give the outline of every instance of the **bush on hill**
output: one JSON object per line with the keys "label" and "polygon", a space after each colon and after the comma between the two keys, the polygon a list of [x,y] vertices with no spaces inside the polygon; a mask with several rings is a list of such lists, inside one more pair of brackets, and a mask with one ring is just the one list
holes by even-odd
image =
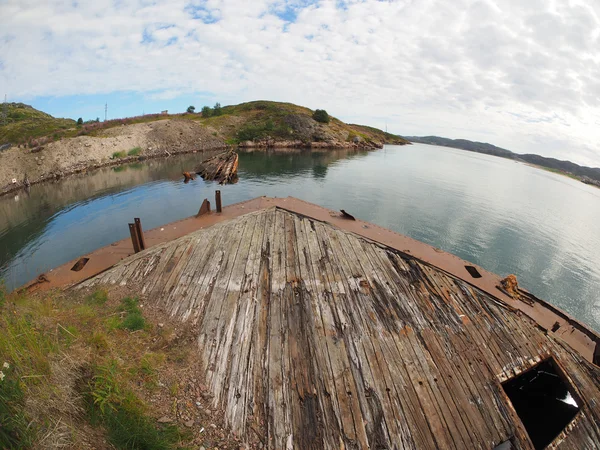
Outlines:
{"label": "bush on hill", "polygon": [[328,114],[325,110],[318,109],[313,113],[312,118],[318,122],[323,123],[328,123],[330,122],[330,118]]}

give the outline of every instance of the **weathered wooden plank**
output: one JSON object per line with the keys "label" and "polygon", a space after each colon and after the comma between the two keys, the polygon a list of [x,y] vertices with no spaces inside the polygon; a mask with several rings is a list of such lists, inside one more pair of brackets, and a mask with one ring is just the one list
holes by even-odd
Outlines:
{"label": "weathered wooden plank", "polygon": [[340,442],[349,447],[359,445],[367,449],[368,442],[364,425],[360,423],[357,431],[355,424],[353,398],[347,392],[352,392],[354,385],[350,372],[348,360],[348,353],[344,336],[344,330],[347,322],[345,316],[338,306],[345,303],[345,292],[333,274],[328,252],[321,241],[314,221],[310,221],[309,226],[305,226],[310,246],[312,259],[318,263],[314,273],[319,277],[318,282],[322,287],[323,292],[321,313],[327,341],[327,348],[335,390],[329,394],[335,395],[334,403],[338,405],[337,413],[340,426]]}
{"label": "weathered wooden plank", "polygon": [[314,362],[315,399],[319,406],[319,421],[316,425],[322,435],[322,448],[336,448],[339,444],[339,423],[336,413],[337,405],[332,401],[335,397],[330,394],[335,388],[332,382],[332,373],[328,357],[326,336],[320,303],[324,297],[321,286],[317,286],[316,281],[318,277],[314,274],[315,264],[312,258],[310,246],[306,234],[306,226],[310,226],[309,221],[294,215],[294,223],[297,240],[299,275],[306,291],[304,295],[309,297],[303,299],[306,303],[307,313],[310,317],[310,325],[313,331],[307,333],[308,344],[311,349]]}
{"label": "weathered wooden plank", "polygon": [[234,319],[235,323],[231,345],[231,354],[227,371],[228,376],[227,399],[227,419],[235,433],[239,435],[245,435],[246,416],[249,409],[247,404],[248,392],[247,394],[248,378],[253,375],[249,372],[249,364],[253,347],[252,339],[254,335],[256,299],[259,271],[261,260],[261,251],[265,228],[265,215],[257,216],[251,239],[243,281],[241,285],[239,299],[237,303],[237,315]]}
{"label": "weathered wooden plank", "polygon": [[255,325],[252,338],[253,352],[249,362],[247,385],[248,406],[252,413],[252,427],[255,433],[260,433],[260,441],[267,442],[267,429],[269,418],[268,398],[269,394],[269,355],[268,348],[270,331],[271,301],[271,250],[275,218],[275,209],[271,209],[265,213],[264,233],[261,248],[259,272],[256,291]]}
{"label": "weathered wooden plank", "polygon": [[287,356],[282,353],[285,346],[286,332],[284,325],[283,310],[281,297],[285,284],[285,263],[284,259],[285,245],[284,237],[281,231],[284,227],[283,216],[280,211],[276,211],[272,239],[273,245],[271,263],[271,303],[268,352],[269,356],[268,374],[269,378],[268,403],[269,407],[268,428],[268,439],[272,448],[285,448],[289,439],[292,439],[292,433],[290,413],[285,403],[287,374],[285,370],[284,360]]}

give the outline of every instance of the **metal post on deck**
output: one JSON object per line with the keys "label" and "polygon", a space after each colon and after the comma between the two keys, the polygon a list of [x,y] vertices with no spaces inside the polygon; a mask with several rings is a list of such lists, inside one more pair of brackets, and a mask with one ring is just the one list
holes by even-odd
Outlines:
{"label": "metal post on deck", "polygon": [[136,225],[132,223],[127,224],[129,225],[130,233],[133,246],[134,252],[137,253],[140,251],[140,247],[139,238]]}
{"label": "metal post on deck", "polygon": [[196,216],[197,218],[205,214],[210,213],[210,202],[206,199],[205,198]]}
{"label": "metal post on deck", "polygon": [[138,218],[134,218],[134,222],[136,227],[136,232],[137,232],[140,249],[141,250],[145,250],[146,248],[145,240],[141,224],[141,220]]}
{"label": "metal post on deck", "polygon": [[221,197],[221,192],[220,190],[216,190],[215,194],[216,206],[216,211],[217,213],[221,213],[222,212]]}

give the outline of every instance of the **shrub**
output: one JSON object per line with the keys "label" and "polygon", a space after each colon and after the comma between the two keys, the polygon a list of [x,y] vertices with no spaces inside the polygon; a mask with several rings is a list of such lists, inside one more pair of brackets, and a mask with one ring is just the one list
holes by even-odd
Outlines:
{"label": "shrub", "polygon": [[139,147],[135,147],[131,149],[127,152],[128,157],[129,156],[138,156],[142,149]]}
{"label": "shrub", "polygon": [[218,101],[213,108],[212,116],[218,116],[222,115],[222,108],[220,103]]}
{"label": "shrub", "polygon": [[212,109],[208,106],[204,106],[201,111],[202,117],[207,118],[212,116]]}
{"label": "shrub", "polygon": [[195,111],[195,107],[191,105],[187,108],[186,112],[190,114],[193,114]]}
{"label": "shrub", "polygon": [[112,154],[112,158],[115,159],[124,158],[126,155],[127,154],[123,151],[118,151],[120,152],[115,152]]}
{"label": "shrub", "polygon": [[328,123],[330,122],[330,118],[327,112],[323,110],[318,109],[313,113],[312,118],[318,122],[323,123]]}
{"label": "shrub", "polygon": [[80,118],[78,118],[77,122],[77,126],[82,126],[83,124],[83,120],[80,116]]}

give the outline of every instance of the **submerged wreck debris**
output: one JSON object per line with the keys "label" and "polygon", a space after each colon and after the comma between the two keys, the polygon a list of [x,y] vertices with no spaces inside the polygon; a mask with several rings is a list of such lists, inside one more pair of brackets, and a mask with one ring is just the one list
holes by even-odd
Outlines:
{"label": "submerged wreck debris", "polygon": [[217,181],[221,184],[232,184],[237,182],[238,155],[236,152],[229,150],[229,151],[221,153],[204,161],[196,168],[195,172],[203,177],[203,179],[207,181]]}
{"label": "submerged wreck debris", "polygon": [[195,174],[188,172],[183,172],[182,174],[184,177],[184,183],[188,183],[190,180],[194,180],[195,178]]}

